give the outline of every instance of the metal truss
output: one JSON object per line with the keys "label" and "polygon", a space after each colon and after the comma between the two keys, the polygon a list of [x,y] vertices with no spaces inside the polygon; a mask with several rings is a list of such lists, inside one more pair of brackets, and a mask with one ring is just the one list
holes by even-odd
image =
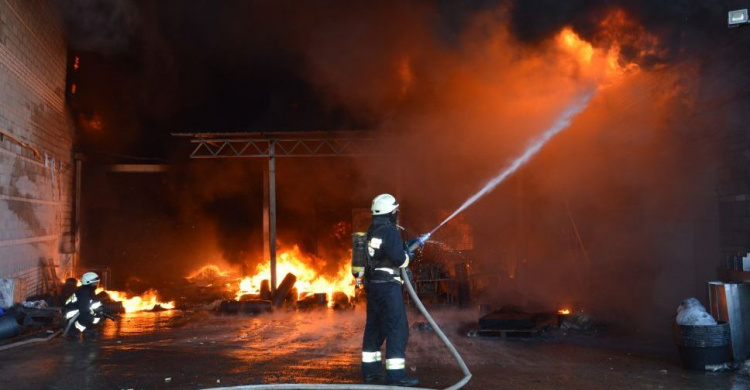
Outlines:
{"label": "metal truss", "polygon": [[173,134],[177,136],[188,136],[194,138],[190,141],[195,145],[190,158],[242,158],[265,157],[331,157],[375,155],[381,154],[379,146],[374,138],[364,137],[357,133],[269,133]]}

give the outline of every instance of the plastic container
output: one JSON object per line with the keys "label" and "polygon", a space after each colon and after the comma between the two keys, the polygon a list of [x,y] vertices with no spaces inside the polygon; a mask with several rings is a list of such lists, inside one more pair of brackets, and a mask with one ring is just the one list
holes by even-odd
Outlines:
{"label": "plastic container", "polygon": [[14,337],[20,333],[20,327],[15,317],[11,315],[5,315],[0,318],[0,339],[4,339]]}
{"label": "plastic container", "polygon": [[731,361],[731,335],[729,324],[725,322],[720,322],[716,325],[698,326],[673,324],[675,343],[678,347],[681,361],[684,368],[690,370],[705,370],[707,365],[714,365],[726,363]]}

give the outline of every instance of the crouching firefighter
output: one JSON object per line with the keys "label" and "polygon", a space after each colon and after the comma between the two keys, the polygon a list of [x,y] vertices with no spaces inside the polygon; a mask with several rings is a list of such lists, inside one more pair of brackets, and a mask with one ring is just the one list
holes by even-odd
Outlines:
{"label": "crouching firefighter", "polygon": [[409,265],[410,256],[405,249],[404,243],[396,225],[398,216],[398,204],[391,194],[382,194],[374,198],[372,205],[372,224],[369,228],[366,237],[367,254],[364,275],[364,282],[367,299],[366,322],[363,339],[362,360],[362,372],[365,383],[375,383],[383,380],[381,346],[386,341],[385,378],[388,384],[402,386],[416,386],[419,380],[407,376],[405,354],[409,333],[408,325],[402,291],[403,282],[400,271]]}
{"label": "crouching firefighter", "polygon": [[84,339],[94,338],[98,335],[94,330],[95,326],[100,323],[104,314],[102,304],[96,295],[96,290],[99,280],[99,276],[93,272],[88,272],[81,276],[81,286],[66,300],[64,308],[65,328],[62,336],[77,339],[79,334],[82,334]]}

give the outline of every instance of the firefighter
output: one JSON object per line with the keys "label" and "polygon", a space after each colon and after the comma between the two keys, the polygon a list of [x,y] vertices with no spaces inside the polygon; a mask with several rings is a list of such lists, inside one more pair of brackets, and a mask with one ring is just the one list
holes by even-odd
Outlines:
{"label": "firefighter", "polygon": [[405,386],[416,386],[419,380],[406,376],[405,350],[407,345],[409,332],[402,292],[403,281],[400,275],[401,268],[405,268],[409,265],[410,255],[406,250],[396,225],[398,216],[398,204],[391,194],[381,194],[374,198],[372,205],[372,223],[367,233],[368,260],[365,275],[365,286],[367,297],[367,316],[363,339],[362,372],[365,383],[375,383],[383,380],[381,346],[386,341],[386,350],[385,369],[387,382],[392,385]]}
{"label": "firefighter", "polygon": [[94,330],[94,326],[101,322],[102,316],[102,303],[96,296],[96,291],[99,281],[99,276],[93,272],[87,272],[81,276],[81,286],[69,297],[65,303],[65,314],[66,326],[64,334],[76,339],[79,333],[82,334],[84,339],[96,338],[97,334]]}

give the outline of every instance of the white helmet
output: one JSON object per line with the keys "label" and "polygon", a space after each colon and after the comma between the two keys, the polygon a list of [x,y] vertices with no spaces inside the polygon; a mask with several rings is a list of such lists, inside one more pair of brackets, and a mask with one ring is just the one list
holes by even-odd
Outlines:
{"label": "white helmet", "polygon": [[371,210],[373,215],[383,215],[391,213],[399,207],[398,203],[396,201],[395,197],[389,194],[381,194],[374,198],[372,204]]}
{"label": "white helmet", "polygon": [[88,272],[84,274],[83,274],[81,278],[81,284],[84,285],[90,285],[97,284],[99,281],[99,277],[96,273],[92,272]]}

